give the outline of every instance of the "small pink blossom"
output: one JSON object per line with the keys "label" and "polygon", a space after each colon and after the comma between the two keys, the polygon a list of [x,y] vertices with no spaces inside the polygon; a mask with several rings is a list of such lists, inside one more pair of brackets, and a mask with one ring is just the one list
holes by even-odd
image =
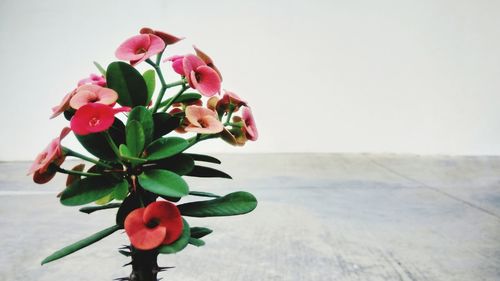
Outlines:
{"label": "small pink blossom", "polygon": [[144,61],[152,56],[157,54],[163,51],[165,47],[164,41],[159,37],[153,34],[141,34],[132,37],[128,39],[123,43],[119,46],[115,53],[115,55],[118,59],[131,61],[130,62],[131,65],[135,65],[139,63]]}
{"label": "small pink blossom", "polygon": [[234,93],[226,90],[222,98],[218,101],[216,106],[217,110],[224,111],[229,111],[231,106],[233,107],[233,111],[238,111],[241,106],[247,106],[247,102],[242,99],[237,95]]}
{"label": "small pink blossom", "polygon": [[34,174],[34,181],[37,183],[45,183],[52,179],[55,174],[55,171],[50,171],[48,167],[52,164],[59,166],[64,162],[65,156],[62,150],[61,143],[62,139],[68,135],[71,129],[65,126],[62,130],[59,136],[51,141],[47,147],[37,156],[34,162],[30,168],[28,174]]}
{"label": "small pink blossom", "polygon": [[171,63],[172,61],[172,67],[175,72],[181,75],[184,75],[183,62],[183,60],[184,56],[176,55],[170,57],[165,59],[164,62],[170,61]]}
{"label": "small pink blossom", "polygon": [[72,97],[76,94],[76,89],[67,94],[65,96],[60,103],[60,104],[52,108],[53,113],[50,117],[50,119],[57,117],[59,115],[70,108],[70,101]]}
{"label": "small pink blossom", "polygon": [[188,53],[183,59],[183,64],[184,74],[188,81],[190,87],[197,89],[202,95],[209,97],[217,94],[220,90],[221,85],[221,81],[219,76],[216,71],[211,68],[204,63],[201,59],[194,55]]}
{"label": "small pink blossom", "polygon": [[219,76],[221,81],[223,80],[222,76],[220,72],[213,62],[213,60],[205,53],[199,49],[195,46],[193,46],[197,56],[208,66],[215,70]]}
{"label": "small pink blossom", "polygon": [[247,107],[246,106],[243,110],[242,117],[243,120],[245,125],[244,128],[246,135],[247,139],[251,140],[252,141],[256,141],[258,138],[258,132],[256,126],[255,121],[253,117],[251,109]]}
{"label": "small pink blossom", "polygon": [[163,40],[166,45],[171,45],[176,43],[184,39],[183,37],[177,37],[173,35],[160,31],[154,30],[150,28],[145,27],[140,30],[141,35],[142,34],[153,34],[159,37]]}
{"label": "small pink blossom", "polygon": [[106,80],[103,75],[90,74],[90,76],[81,80],[78,82],[78,86],[80,86],[88,84],[96,85],[104,87],[106,86]]}
{"label": "small pink blossom", "polygon": [[75,109],[78,109],[84,105],[90,103],[99,103],[107,105],[113,106],[118,98],[118,94],[114,90],[96,85],[89,84],[85,85],[79,87],[74,95],[70,101],[70,106]]}
{"label": "small pink blossom", "polygon": [[213,111],[209,109],[199,106],[193,105],[186,107],[185,111],[186,117],[189,123],[185,130],[189,132],[194,132],[204,134],[213,134],[221,132],[225,128],[222,124],[218,119],[217,114]]}
{"label": "small pink blossom", "polygon": [[115,117],[113,116],[117,113],[131,110],[131,107],[123,107],[118,109],[114,109],[111,107],[103,104],[97,103],[89,103],[84,105],[77,110],[75,114],[72,118],[70,123],[71,127],[75,134],[80,135],[87,135],[92,133],[96,133],[105,131],[111,127],[114,122]]}

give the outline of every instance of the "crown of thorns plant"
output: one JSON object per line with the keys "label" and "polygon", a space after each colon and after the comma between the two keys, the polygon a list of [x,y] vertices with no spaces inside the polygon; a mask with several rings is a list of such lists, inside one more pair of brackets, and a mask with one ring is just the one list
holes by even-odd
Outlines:
{"label": "crown of thorns plant", "polygon": [[[235,192],[222,196],[205,191],[192,191],[183,177],[209,177],[232,178],[227,174],[202,163],[220,164],[220,160],[208,155],[189,153],[189,148],[205,140],[219,138],[232,145],[241,146],[247,141],[257,141],[258,133],[251,110],[247,102],[231,91],[221,91],[222,75],[210,57],[194,46],[194,54],[174,55],[162,59],[168,45],[175,44],[183,39],[164,32],[143,27],[138,34],[128,39],[117,48],[115,55],[120,61],[111,62],[106,69],[94,62],[99,72],[79,81],[76,88],[69,92],[53,110],[51,118],[63,115],[69,122],[69,127],[64,127],[59,134],[36,158],[29,171],[36,183],[47,183],[58,173],[67,175],[66,187],[58,196],[62,205],[69,206],[91,205],[83,207],[79,211],[89,214],[103,209],[117,209],[115,224],[84,239],[55,252],[42,261],[43,264],[59,259],[95,242],[123,228],[130,242],[129,246],[122,247],[119,252],[132,258],[132,275],[119,280],[157,280],[157,274],[167,268],[157,265],[157,255],[177,253],[190,244],[198,247],[206,244],[201,238],[211,233],[211,229],[204,227],[191,227],[185,217],[205,217],[238,215],[250,212],[257,206],[257,200],[252,194],[242,191]],[[71,132],[91,156],[86,156],[62,145],[63,139]],[[163,64],[169,64],[178,77],[174,81],[167,83],[162,71]],[[67,157],[74,157],[91,164],[89,168],[83,163],[69,169],[62,167]],[[152,67],[141,74],[134,66],[145,63]],[[185,196],[200,197],[187,203],[178,204]],[[178,89],[168,96],[168,89]],[[184,139],[181,134],[189,136]]]}

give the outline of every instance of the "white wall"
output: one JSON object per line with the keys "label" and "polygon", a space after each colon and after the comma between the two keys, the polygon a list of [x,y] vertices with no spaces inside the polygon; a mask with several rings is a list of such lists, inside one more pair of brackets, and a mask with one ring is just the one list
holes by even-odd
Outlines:
{"label": "white wall", "polygon": [[[189,38],[171,50],[185,53],[193,43],[212,55],[222,71],[225,79],[224,88],[233,90],[251,102],[262,139],[243,148],[234,148],[217,141],[208,142],[201,149],[208,152],[286,152],[294,151],[345,152],[384,152],[434,154],[500,154],[500,2],[483,0],[469,1],[443,0],[411,1],[384,0],[333,1],[307,0],[285,1],[196,1],[190,0],[174,1],[99,1],[95,0],[77,1],[50,0],[42,1],[0,0],[0,82],[2,133],[0,145],[0,160],[31,160],[66,123],[61,119],[49,121],[50,108],[59,102],[63,95],[75,86],[76,81],[94,71],[93,59],[105,64],[114,60],[114,51],[123,40],[133,35],[143,26],[149,26]],[[73,148],[78,146],[74,139],[69,139],[63,143]]]}

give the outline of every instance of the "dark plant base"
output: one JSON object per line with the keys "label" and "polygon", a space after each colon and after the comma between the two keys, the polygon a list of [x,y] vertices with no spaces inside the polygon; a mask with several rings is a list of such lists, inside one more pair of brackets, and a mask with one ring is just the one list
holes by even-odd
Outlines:
{"label": "dark plant base", "polygon": [[[130,246],[125,247],[131,251],[127,253],[132,259],[132,261],[125,265],[132,265],[132,271],[129,277],[125,277],[116,279],[116,280],[121,281],[156,281],[160,280],[157,277],[158,273],[167,270],[173,267],[159,267],[157,263],[158,251],[154,250],[148,251],[142,251],[136,249]],[[124,255],[127,251],[119,251]]]}

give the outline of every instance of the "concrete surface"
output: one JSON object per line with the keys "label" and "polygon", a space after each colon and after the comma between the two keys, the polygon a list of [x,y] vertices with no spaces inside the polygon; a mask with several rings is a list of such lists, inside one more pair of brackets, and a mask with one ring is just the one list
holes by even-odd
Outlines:
{"label": "concrete surface", "polygon": [[[203,180],[188,178],[192,190],[204,190],[223,194],[238,190],[249,190],[257,196],[260,204],[254,213],[244,216],[225,218],[188,219],[192,226],[206,226],[214,229],[214,233],[205,238],[206,246],[199,248],[191,246],[181,253],[161,257],[161,265],[177,267],[160,275],[167,280],[215,280],[219,281],[282,280],[333,280],[338,281],[375,280],[465,280],[500,280],[500,157],[473,157],[321,154],[250,154],[246,155],[218,155],[223,162],[220,168],[233,176],[234,180],[211,179]],[[0,163],[0,280],[110,280],[128,275],[129,267],[120,267],[129,261],[115,251],[121,245],[127,243],[126,235],[118,232],[100,242],[67,257],[41,267],[40,261],[55,250],[113,224],[115,211],[104,211],[88,215],[77,212],[77,208],[62,207],[54,195],[63,187],[63,176],[44,186],[35,185],[24,175],[30,163]]]}

